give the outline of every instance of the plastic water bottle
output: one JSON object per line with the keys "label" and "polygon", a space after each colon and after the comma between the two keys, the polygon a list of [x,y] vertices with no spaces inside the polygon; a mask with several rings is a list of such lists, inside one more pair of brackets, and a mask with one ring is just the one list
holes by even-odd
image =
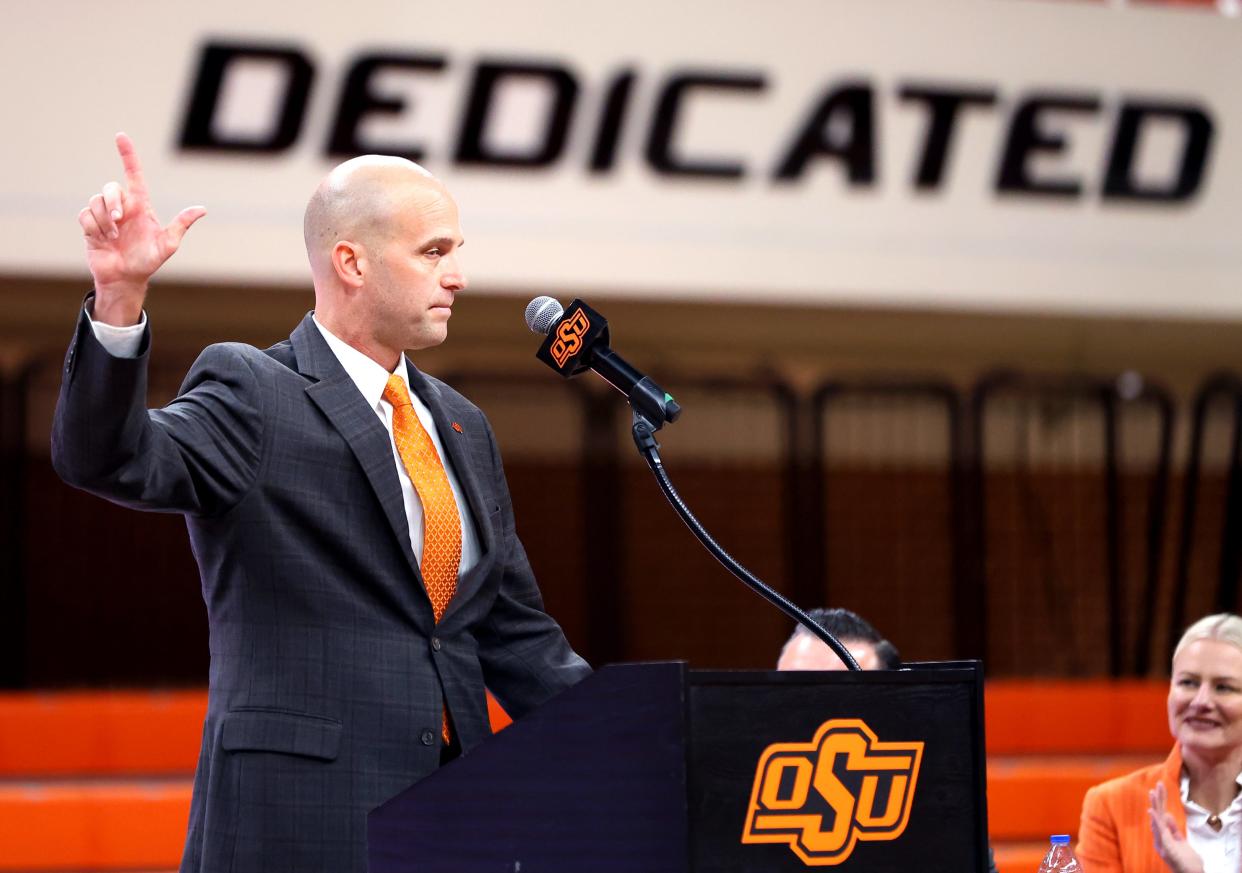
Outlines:
{"label": "plastic water bottle", "polygon": [[1050,847],[1039,868],[1037,873],[1082,873],[1082,868],[1070,847],[1070,835],[1053,835],[1050,839]]}

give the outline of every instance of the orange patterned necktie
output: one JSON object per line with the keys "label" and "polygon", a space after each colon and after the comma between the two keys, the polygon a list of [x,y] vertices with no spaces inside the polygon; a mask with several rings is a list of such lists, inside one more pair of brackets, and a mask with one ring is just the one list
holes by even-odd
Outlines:
{"label": "orange patterned necktie", "polygon": [[[462,549],[461,522],[455,498],[442,462],[429,435],[414,410],[405,384],[401,377],[394,374],[389,377],[382,397],[393,406],[393,432],[397,450],[417,493],[423,509],[424,531],[420,569],[436,622],[440,620],[455,592]],[[442,729],[446,744],[451,740],[446,709]]]}

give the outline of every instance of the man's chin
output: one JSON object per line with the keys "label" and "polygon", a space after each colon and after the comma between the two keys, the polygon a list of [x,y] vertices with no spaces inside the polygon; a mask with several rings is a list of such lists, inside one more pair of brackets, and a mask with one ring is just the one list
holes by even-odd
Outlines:
{"label": "man's chin", "polygon": [[405,346],[408,351],[417,351],[424,350],[438,346],[446,341],[448,332],[447,325],[443,325],[441,330],[428,330],[420,332],[417,336],[411,337]]}

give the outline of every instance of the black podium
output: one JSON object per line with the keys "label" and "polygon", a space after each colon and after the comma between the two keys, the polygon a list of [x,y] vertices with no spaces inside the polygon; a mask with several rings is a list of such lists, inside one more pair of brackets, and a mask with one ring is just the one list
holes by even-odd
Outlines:
{"label": "black podium", "polygon": [[369,814],[370,873],[782,873],[820,867],[871,873],[984,873],[987,858],[982,673],[978,662],[911,664],[905,670],[835,673],[689,671],[682,662],[607,666],[463,757],[429,776]]}

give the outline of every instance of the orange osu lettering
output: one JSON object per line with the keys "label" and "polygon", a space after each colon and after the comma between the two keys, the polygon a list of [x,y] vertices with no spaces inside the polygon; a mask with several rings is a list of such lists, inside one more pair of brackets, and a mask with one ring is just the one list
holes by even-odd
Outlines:
{"label": "orange osu lettering", "polygon": [[832,719],[821,724],[810,743],[777,743],[766,748],[759,759],[741,843],[785,843],[807,866],[829,866],[843,863],[852,853],[857,841],[886,841],[896,839],[906,830],[924,747],[923,742],[881,742],[867,724],[859,719]]}
{"label": "orange osu lettering", "polygon": [[578,352],[582,345],[582,338],[586,333],[591,324],[582,310],[577,310],[571,318],[561,322],[557,329],[556,339],[550,347],[550,353],[558,368],[563,368],[567,360]]}

